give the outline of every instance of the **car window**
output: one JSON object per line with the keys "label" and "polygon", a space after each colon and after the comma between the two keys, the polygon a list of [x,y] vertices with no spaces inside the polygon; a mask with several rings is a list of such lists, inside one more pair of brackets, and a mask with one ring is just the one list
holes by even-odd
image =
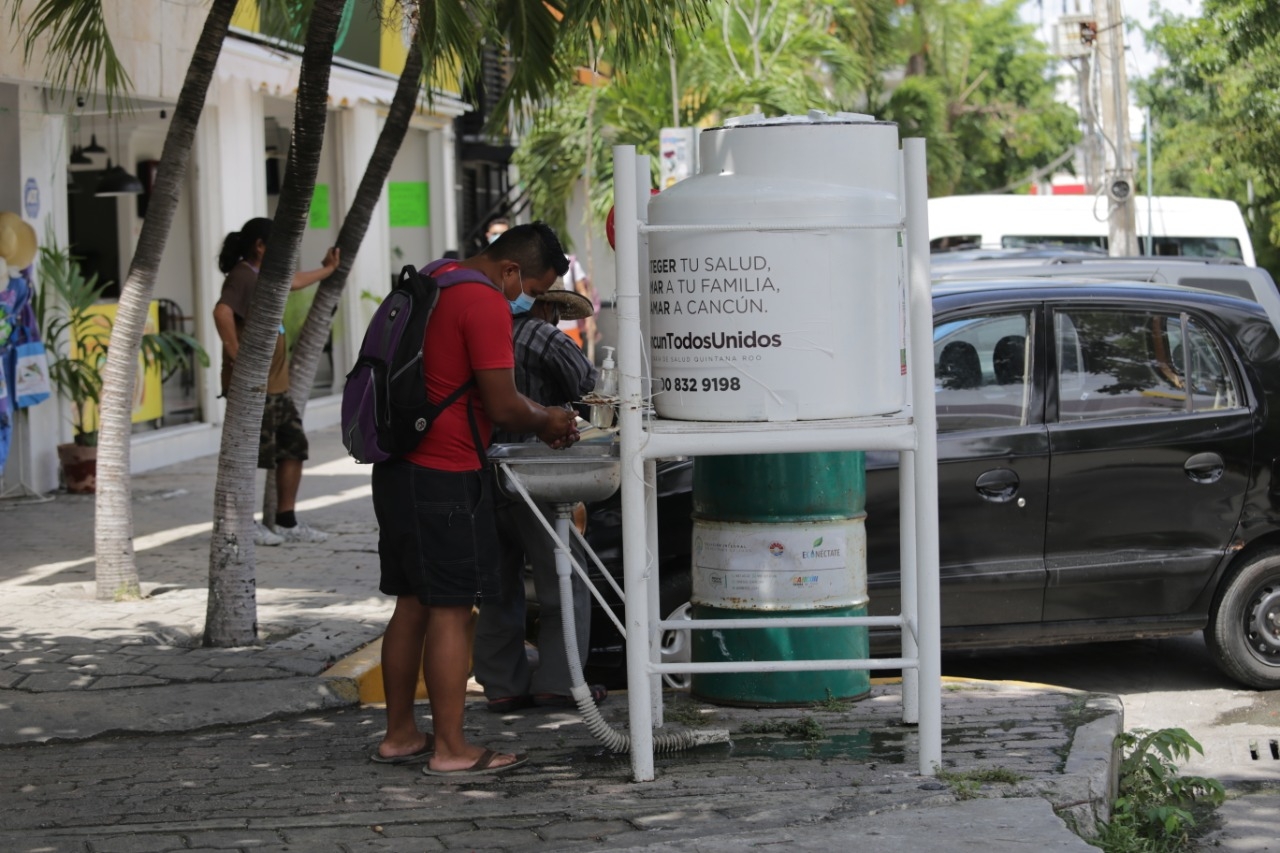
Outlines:
{"label": "car window", "polygon": [[1180,337],[1174,352],[1175,367],[1181,375],[1191,377],[1186,385],[1191,396],[1191,410],[1202,411],[1235,408],[1241,405],[1240,396],[1219,345],[1211,333],[1193,319],[1187,318],[1186,333],[1190,346],[1183,345]]}
{"label": "car window", "polygon": [[1185,314],[1138,311],[1061,309],[1054,311],[1054,334],[1058,368],[1059,420],[1066,422],[1107,418],[1125,418],[1238,407],[1240,395],[1217,340],[1202,324]]}
{"label": "car window", "polygon": [[1027,425],[1030,418],[1031,323],[1029,313],[978,314],[937,324],[934,331],[935,393],[938,432],[950,432],[959,430]]}

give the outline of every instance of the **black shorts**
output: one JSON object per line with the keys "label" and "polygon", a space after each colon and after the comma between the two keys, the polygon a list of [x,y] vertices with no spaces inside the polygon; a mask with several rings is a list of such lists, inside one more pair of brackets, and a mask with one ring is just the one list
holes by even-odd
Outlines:
{"label": "black shorts", "polygon": [[379,526],[380,592],[394,596],[414,595],[427,606],[471,606],[500,598],[499,546],[493,504],[494,485],[490,471],[450,472],[428,469],[402,460],[373,465],[372,483],[374,509]]}
{"label": "black shorts", "polygon": [[272,470],[283,460],[307,461],[309,455],[309,447],[299,414],[288,392],[267,395],[264,406],[260,440],[258,468]]}

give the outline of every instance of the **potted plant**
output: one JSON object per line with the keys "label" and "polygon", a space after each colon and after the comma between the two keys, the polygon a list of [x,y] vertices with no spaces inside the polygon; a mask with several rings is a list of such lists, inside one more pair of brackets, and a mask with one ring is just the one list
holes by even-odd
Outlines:
{"label": "potted plant", "polygon": [[[58,446],[59,457],[69,492],[93,492],[96,475],[97,419],[89,420],[90,407],[99,403],[112,323],[110,316],[92,310],[102,299],[111,282],[99,282],[96,273],[86,279],[75,256],[55,244],[39,248],[38,287],[33,299],[37,327],[47,350],[51,385],[72,405],[73,442]],[[177,330],[144,334],[141,344],[142,367],[158,366],[164,371],[181,365],[191,353],[207,368],[209,356],[194,338]]]}

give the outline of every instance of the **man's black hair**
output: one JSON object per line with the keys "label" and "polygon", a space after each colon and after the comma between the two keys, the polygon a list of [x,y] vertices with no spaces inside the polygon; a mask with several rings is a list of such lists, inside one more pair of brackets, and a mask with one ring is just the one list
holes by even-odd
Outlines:
{"label": "man's black hair", "polygon": [[569,263],[560,240],[554,230],[546,222],[539,221],[510,227],[482,252],[495,259],[513,261],[520,265],[523,272],[535,277],[544,275],[548,270],[554,270],[557,276],[562,276],[569,270]]}

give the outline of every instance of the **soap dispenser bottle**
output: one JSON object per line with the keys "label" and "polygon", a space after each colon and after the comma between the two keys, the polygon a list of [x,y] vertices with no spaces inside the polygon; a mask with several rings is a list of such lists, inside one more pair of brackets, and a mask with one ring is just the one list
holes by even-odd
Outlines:
{"label": "soap dispenser bottle", "polygon": [[609,397],[617,397],[618,389],[618,375],[613,357],[614,347],[604,346],[602,348],[606,353],[599,373],[596,391],[598,396]]}
{"label": "soap dispenser bottle", "polygon": [[608,429],[613,426],[615,415],[614,405],[618,391],[618,377],[613,355],[614,348],[605,346],[606,354],[599,372],[593,396],[600,401],[590,406],[590,421],[597,428]]}

